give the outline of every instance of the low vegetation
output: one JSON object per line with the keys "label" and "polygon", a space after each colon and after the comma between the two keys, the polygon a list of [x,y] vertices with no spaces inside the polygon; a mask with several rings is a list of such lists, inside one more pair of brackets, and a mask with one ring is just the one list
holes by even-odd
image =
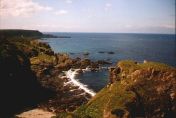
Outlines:
{"label": "low vegetation", "polygon": [[93,98],[86,104],[82,106],[76,110],[72,113],[63,113],[56,118],[132,118],[136,117],[159,118],[174,118],[176,115],[176,92],[175,94],[176,88],[176,69],[160,63],[153,62],[138,63],[134,61],[126,60],[124,61],[120,61],[117,66],[110,70],[110,76],[109,78],[112,83],[108,85],[103,89]]}

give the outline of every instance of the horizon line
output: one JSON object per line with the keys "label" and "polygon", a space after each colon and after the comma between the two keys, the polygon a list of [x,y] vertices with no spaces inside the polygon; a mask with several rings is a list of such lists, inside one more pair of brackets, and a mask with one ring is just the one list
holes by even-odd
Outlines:
{"label": "horizon line", "polygon": [[[40,32],[47,33],[105,33],[109,34],[107,33],[112,34],[159,34],[172,35],[176,35],[176,33],[159,33],[145,32],[75,32],[69,31],[69,32],[55,31],[42,31]],[[40,31],[39,29],[38,31]]]}
{"label": "horizon line", "polygon": [[94,32],[86,31],[88,32],[74,31],[43,31],[36,29],[7,29],[9,28],[5,29],[1,29],[0,27],[0,30],[36,30],[40,32],[47,33],[105,33],[109,34],[107,33],[118,34],[159,34],[172,35],[176,35],[176,31],[173,33],[161,33],[157,32],[159,33],[155,32],[157,33],[153,32]]}

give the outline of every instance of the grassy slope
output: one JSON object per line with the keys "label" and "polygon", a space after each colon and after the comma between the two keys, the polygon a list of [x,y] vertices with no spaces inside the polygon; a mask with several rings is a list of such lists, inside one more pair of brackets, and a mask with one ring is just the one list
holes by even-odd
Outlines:
{"label": "grassy slope", "polygon": [[[64,117],[71,118],[102,118],[102,117],[106,118],[127,117],[142,116],[145,114],[144,113],[149,117],[155,114],[151,112],[146,108],[150,108],[156,110],[156,106],[158,105],[163,113],[168,112],[170,111],[164,111],[165,109],[160,105],[164,105],[166,108],[168,103],[163,102],[166,100],[168,100],[167,96],[162,97],[168,93],[165,93],[161,95],[155,94],[156,89],[155,88],[156,84],[161,85],[163,84],[160,79],[165,79],[167,75],[165,76],[164,74],[168,73],[174,77],[171,77],[169,81],[175,82],[176,70],[176,69],[168,66],[167,65],[155,62],[149,62],[141,64],[137,64],[133,61],[125,60],[126,61],[121,61],[116,65],[121,69],[121,73],[117,73],[117,77],[119,77],[122,79],[119,81],[117,81],[112,84],[105,87],[93,98],[85,105],[84,105],[79,108],[73,113],[64,113],[57,117],[60,118],[66,118]],[[160,73],[157,75],[152,75],[152,72]],[[159,102],[153,101],[149,99],[155,99],[159,101]],[[173,85],[175,84],[173,83],[169,83]],[[158,77],[158,76],[163,76],[159,78]],[[152,97],[152,96],[156,96],[157,97]],[[144,104],[143,106],[140,104]],[[152,78],[149,80],[147,79]],[[174,86],[173,89],[175,89]],[[154,93],[151,92],[153,91]],[[151,105],[154,104],[156,105]]]}

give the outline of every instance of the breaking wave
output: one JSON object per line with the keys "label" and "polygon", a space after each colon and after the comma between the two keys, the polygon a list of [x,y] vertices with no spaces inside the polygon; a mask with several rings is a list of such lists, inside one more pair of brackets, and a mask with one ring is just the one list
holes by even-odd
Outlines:
{"label": "breaking wave", "polygon": [[[70,79],[70,81],[66,83],[72,83],[77,86],[81,89],[84,90],[84,91],[92,96],[95,96],[96,93],[92,90],[87,87],[88,86],[81,83],[77,80],[75,79],[76,75],[80,74],[78,72],[79,69],[71,69],[65,72],[66,77]],[[83,72],[88,71],[90,70],[87,68],[83,70]]]}

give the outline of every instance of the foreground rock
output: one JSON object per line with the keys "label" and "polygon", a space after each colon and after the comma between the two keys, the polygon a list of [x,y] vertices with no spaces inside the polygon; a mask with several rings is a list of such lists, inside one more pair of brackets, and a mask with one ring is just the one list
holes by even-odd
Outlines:
{"label": "foreground rock", "polygon": [[82,106],[76,110],[72,113],[63,113],[58,116],[58,118],[88,118],[86,117],[93,118],[134,118],[138,117],[143,118],[175,118],[176,116],[176,69],[163,64],[158,63],[154,62],[147,62],[143,64],[140,64],[133,61],[120,61],[117,66],[110,68],[110,83],[86,104]]}
{"label": "foreground rock", "polygon": [[35,108],[37,109],[30,110],[22,113],[18,115],[16,115],[16,118],[50,118],[54,116],[56,116],[56,114],[52,112],[44,111],[46,110]]}

